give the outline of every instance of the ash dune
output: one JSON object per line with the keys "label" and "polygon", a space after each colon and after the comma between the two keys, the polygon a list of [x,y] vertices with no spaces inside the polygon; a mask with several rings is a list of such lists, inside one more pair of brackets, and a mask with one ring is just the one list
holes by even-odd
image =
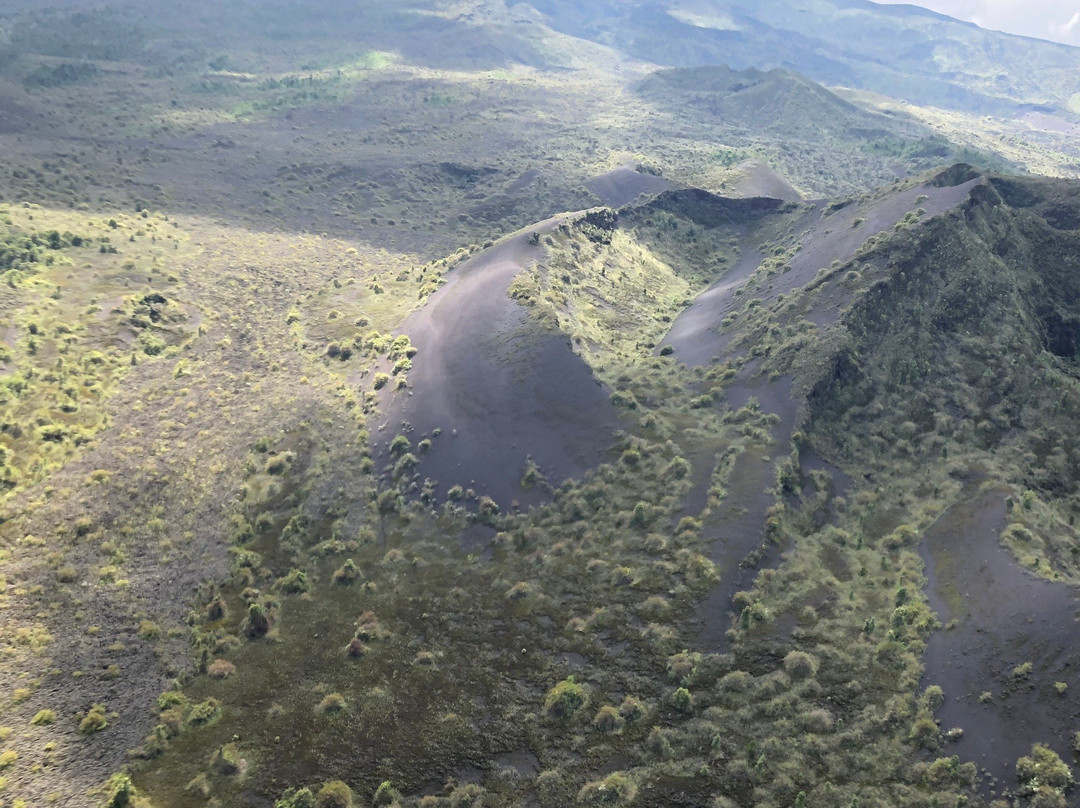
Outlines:
{"label": "ash dune", "polygon": [[733,167],[733,176],[725,181],[724,195],[737,197],[778,199],[787,202],[803,202],[803,196],[791,183],[778,172],[760,161],[748,160]]}
{"label": "ash dune", "polygon": [[643,195],[658,194],[671,188],[673,184],[665,178],[641,172],[629,166],[621,166],[616,169],[586,182],[586,187],[600,199],[604,205],[615,208],[626,206]]}
{"label": "ash dune", "polygon": [[508,238],[457,268],[438,292],[400,327],[417,349],[408,394],[399,392],[387,406],[386,436],[403,428],[414,443],[438,430],[429,453],[420,458],[417,473],[436,481],[440,497],[455,484],[492,498],[502,507],[539,501],[540,491],[523,489],[520,481],[530,458],[552,486],[598,465],[620,424],[608,391],[597,381],[588,365],[572,349],[567,336],[542,329],[506,292],[516,275],[541,254],[534,235],[549,232],[573,217],[569,214],[548,220]]}

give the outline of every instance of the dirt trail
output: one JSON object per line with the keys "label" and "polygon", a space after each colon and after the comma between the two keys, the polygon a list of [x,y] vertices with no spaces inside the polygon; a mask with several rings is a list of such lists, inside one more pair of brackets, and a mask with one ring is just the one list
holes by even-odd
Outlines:
{"label": "dirt trail", "polygon": [[394,395],[386,407],[385,425],[376,447],[385,463],[387,444],[404,428],[413,445],[436,429],[442,429],[428,453],[420,456],[419,475],[436,481],[439,496],[456,483],[490,496],[504,508],[516,501],[523,505],[539,501],[542,495],[537,489],[526,490],[519,484],[529,456],[553,485],[582,473],[600,462],[619,425],[617,409],[586,363],[574,353],[566,335],[542,330],[506,292],[517,274],[541,255],[541,248],[530,243],[532,234],[548,232],[574,217],[569,213],[528,228],[478,255],[448,276],[448,282],[400,326],[418,349],[409,375],[410,391]]}
{"label": "dirt trail", "polygon": [[[944,626],[955,620],[954,627],[938,630],[927,643],[923,686],[940,685],[946,697],[938,713],[943,729],[959,727],[965,731],[961,741],[947,750],[977,764],[983,772],[999,782],[998,789],[1015,786],[1015,762],[1037,742],[1048,743],[1067,762],[1072,763],[1071,737],[1080,729],[1080,704],[1074,694],[1080,692],[1080,599],[1071,587],[1039,578],[1021,567],[999,538],[1006,523],[1005,490],[969,491],[926,532],[921,552],[926,564],[928,601]],[[1030,661],[1031,673],[1017,676],[1013,669]],[[1058,694],[1054,682],[1068,684],[1067,694]],[[993,699],[984,703],[979,696],[988,691]]]}

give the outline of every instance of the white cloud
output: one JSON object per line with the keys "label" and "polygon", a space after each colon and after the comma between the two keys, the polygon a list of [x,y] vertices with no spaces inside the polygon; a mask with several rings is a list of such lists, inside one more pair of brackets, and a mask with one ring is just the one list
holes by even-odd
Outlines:
{"label": "white cloud", "polygon": [[1073,33],[1080,24],[1080,11],[1077,11],[1067,23],[1057,28],[1058,33],[1064,37]]}

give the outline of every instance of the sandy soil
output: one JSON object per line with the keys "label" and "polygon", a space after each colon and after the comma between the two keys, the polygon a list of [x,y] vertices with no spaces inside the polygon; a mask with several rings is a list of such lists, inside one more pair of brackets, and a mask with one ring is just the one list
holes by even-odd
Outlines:
{"label": "sandy soil", "polygon": [[[922,221],[950,210],[968,198],[972,188],[985,180],[979,177],[959,185],[948,187],[920,185],[902,192],[886,194],[883,198],[860,204],[853,204],[829,215],[821,202],[795,228],[807,231],[800,251],[790,262],[791,269],[775,278],[763,297],[773,298],[805,286],[813,280],[819,270],[830,266],[833,261],[848,262],[868,239],[891,230],[908,212],[921,208],[925,211]],[[807,317],[820,326],[836,321],[841,306],[839,300],[835,307],[812,312]]]}
{"label": "sandy soil", "polygon": [[[957,502],[926,533],[921,551],[927,566],[928,599],[943,625],[956,624],[935,633],[926,644],[924,686],[935,684],[943,689],[946,699],[938,713],[943,729],[961,727],[965,736],[950,752],[974,762],[1004,787],[1015,786],[1015,762],[1037,742],[1049,743],[1066,762],[1072,762],[1071,737],[1080,727],[1080,706],[1074,694],[1080,691],[1080,600],[1070,587],[1042,579],[1022,568],[998,539],[1006,523],[1005,490],[979,492],[971,485]],[[1027,677],[1013,677],[1014,667],[1031,661],[1033,670]],[[1069,692],[1060,696],[1054,688],[1055,681],[1067,683]],[[992,693],[992,701],[981,704],[979,696],[985,691]]]}
{"label": "sandy soil", "polygon": [[1028,112],[1019,119],[1034,131],[1067,134],[1080,134],[1080,126],[1065,119],[1055,115],[1038,112]]}
{"label": "sandy soil", "polygon": [[[920,207],[925,210],[924,219],[946,212],[967,198],[972,188],[984,180],[977,178],[960,185],[942,188],[929,185],[921,185],[900,193],[888,194],[882,199],[860,204],[853,204],[827,215],[824,203],[818,203],[808,210],[795,229],[803,232],[802,248],[791,261],[789,270],[779,275],[761,292],[755,292],[755,296],[770,299],[803,287],[812,281],[820,269],[828,267],[835,261],[848,262],[867,239],[891,229],[910,211]],[[739,261],[722,279],[700,295],[676,319],[660,346],[672,346],[676,356],[688,365],[705,365],[725,350],[734,335],[721,329],[722,320],[743,303],[734,293],[747,281],[760,264],[763,256],[745,241]],[[827,305],[806,314],[809,320],[822,327],[835,321],[847,299],[836,295]]]}
{"label": "sandy soil", "polygon": [[728,184],[726,191],[728,195],[747,198],[758,197],[774,198],[789,202],[804,202],[802,195],[782,176],[766,164],[756,161],[747,161],[735,167],[736,179]]}
{"label": "sandy soil", "polygon": [[524,309],[506,294],[516,274],[540,255],[540,247],[530,246],[530,235],[552,230],[570,217],[563,215],[528,229],[485,251],[449,275],[447,284],[401,326],[419,350],[409,376],[410,392],[396,394],[386,408],[387,416],[377,447],[386,461],[386,447],[405,422],[413,445],[437,428],[443,430],[429,453],[420,459],[419,474],[437,481],[439,495],[456,483],[494,498],[502,507],[538,501],[541,492],[522,488],[519,480],[530,456],[553,485],[599,464],[619,425],[618,412],[586,363],[574,353],[566,335],[540,330]]}
{"label": "sandy soil", "polygon": [[673,185],[670,181],[662,177],[641,173],[628,166],[622,166],[612,171],[595,178],[585,183],[587,188],[600,198],[603,204],[612,207],[622,207],[634,201],[643,194],[658,194],[670,189]]}
{"label": "sandy soil", "polygon": [[759,266],[763,256],[750,245],[744,243],[740,258],[732,268],[722,279],[697,297],[690,306],[680,313],[659,347],[672,346],[676,357],[689,366],[705,366],[724,350],[731,336],[719,333],[718,327],[724,318],[742,303],[735,295],[735,291],[742,286]]}

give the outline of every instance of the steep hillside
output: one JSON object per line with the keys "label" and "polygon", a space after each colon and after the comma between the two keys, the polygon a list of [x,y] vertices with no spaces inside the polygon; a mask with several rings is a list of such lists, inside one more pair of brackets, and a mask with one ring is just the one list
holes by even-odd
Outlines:
{"label": "steep hillside", "polygon": [[[930,602],[946,629],[927,638],[925,684],[942,686],[948,699],[939,715],[973,737],[956,747],[961,759],[974,760],[993,782],[1009,783],[1014,777],[1013,761],[1041,741],[1068,760],[1075,730],[1072,716],[1057,705],[1069,688],[1079,687],[1070,616],[1080,607],[1075,587],[1080,580],[1080,539],[1076,534],[1078,455],[1073,426],[1080,413],[1078,356],[1080,215],[1076,183],[994,176],[977,180],[963,204],[922,224],[870,239],[850,261],[839,261],[793,298],[771,304],[745,350],[765,358],[766,370],[792,374],[808,398],[800,440],[852,472],[858,497],[870,505],[863,524],[864,540],[879,542],[885,554],[919,547],[928,565]],[[960,167],[937,180],[948,187],[971,175]],[[842,310],[832,325],[819,314],[834,304]],[[1033,783],[1022,779],[1032,791],[1054,792],[1054,788]]]}
{"label": "steep hillside", "polygon": [[[445,285],[399,327],[405,347],[385,363],[396,388],[408,387],[408,397],[387,395],[386,420],[378,428],[386,437],[375,442],[375,449],[392,477],[428,479],[432,496],[442,501],[450,490],[468,490],[487,498],[490,507],[508,508],[539,501],[533,485],[523,487],[520,482],[529,473],[555,486],[600,464],[621,425],[608,391],[595,381],[589,367],[572,352],[568,339],[529,322],[526,311],[507,294],[516,276],[539,257],[539,238],[565,222],[561,217],[517,234],[488,249],[453,272]],[[389,385],[391,377],[383,372],[382,384]]]}

